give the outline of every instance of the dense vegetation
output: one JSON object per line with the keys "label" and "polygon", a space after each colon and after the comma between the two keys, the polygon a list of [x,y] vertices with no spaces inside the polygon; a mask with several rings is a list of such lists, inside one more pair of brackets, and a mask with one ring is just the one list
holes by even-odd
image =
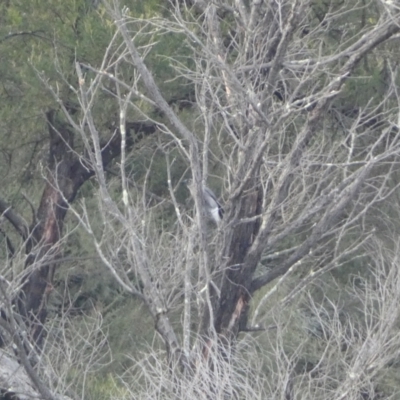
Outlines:
{"label": "dense vegetation", "polygon": [[[122,1],[34,1],[10,0],[0,3],[0,213],[0,399],[37,397],[46,399],[67,398],[104,399],[232,399],[384,399],[399,397],[399,312],[400,308],[398,172],[400,148],[399,73],[400,9],[396,2],[320,0]],[[207,184],[217,195],[225,210],[220,224],[210,218],[203,189]],[[192,177],[191,193],[182,182]]]}

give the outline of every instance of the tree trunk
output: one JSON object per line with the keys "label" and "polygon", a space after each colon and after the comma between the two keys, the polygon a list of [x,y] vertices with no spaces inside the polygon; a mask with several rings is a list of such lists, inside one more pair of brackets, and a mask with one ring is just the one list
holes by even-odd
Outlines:
{"label": "tree trunk", "polygon": [[[215,301],[214,314],[214,325],[215,330],[222,342],[229,346],[235,339],[238,333],[246,327],[249,307],[250,295],[250,287],[255,267],[250,269],[244,267],[244,261],[249,249],[258,233],[260,226],[260,220],[254,217],[260,214],[262,202],[261,193],[253,179],[248,186],[243,191],[244,194],[238,201],[239,214],[237,220],[248,219],[255,218],[248,222],[238,223],[232,235],[226,244],[223,253],[222,259],[228,259],[227,263],[223,266],[222,277],[222,282],[220,286],[220,297],[216,299],[216,294],[214,294]],[[206,332],[209,325],[209,314],[206,312],[203,322],[203,327]]]}
{"label": "tree trunk", "polygon": [[[74,135],[69,125],[64,122],[57,121],[56,112],[52,110],[46,113],[50,140],[50,146],[47,179],[38,211],[36,220],[32,224],[30,228],[30,237],[28,241],[26,250],[28,255],[25,268],[29,270],[28,274],[18,298],[18,309],[30,327],[29,331],[32,340],[40,347],[42,339],[43,326],[47,315],[47,300],[52,290],[53,278],[57,262],[57,257],[60,253],[60,246],[59,241],[62,236],[64,220],[70,203],[74,200],[80,188],[90,177],[94,175],[94,171],[80,158],[74,150]],[[131,146],[144,136],[155,132],[155,124],[133,123],[127,124],[128,140],[127,146]],[[121,136],[118,134],[102,148],[103,164],[107,165],[114,158],[120,154],[121,144]],[[135,132],[135,138],[132,137],[131,132]]]}

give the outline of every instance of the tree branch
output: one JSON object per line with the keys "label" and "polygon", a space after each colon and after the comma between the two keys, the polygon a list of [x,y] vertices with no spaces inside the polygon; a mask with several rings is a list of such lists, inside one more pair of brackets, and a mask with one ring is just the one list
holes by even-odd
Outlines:
{"label": "tree branch", "polygon": [[4,199],[0,198],[0,212],[3,216],[7,218],[8,220],[13,226],[22,238],[24,240],[26,240],[29,234],[29,230],[27,222],[18,214],[12,208]]}

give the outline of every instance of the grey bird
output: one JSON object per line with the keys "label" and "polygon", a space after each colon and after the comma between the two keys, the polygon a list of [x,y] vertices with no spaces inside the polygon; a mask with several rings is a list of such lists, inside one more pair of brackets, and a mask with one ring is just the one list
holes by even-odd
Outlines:
{"label": "grey bird", "polygon": [[[205,186],[202,187],[202,193],[206,210],[209,215],[215,223],[219,224],[223,217],[224,211],[222,207],[218,201],[216,196],[212,190]],[[193,190],[194,188],[193,179],[188,179],[183,182],[187,185],[193,197],[194,193]]]}

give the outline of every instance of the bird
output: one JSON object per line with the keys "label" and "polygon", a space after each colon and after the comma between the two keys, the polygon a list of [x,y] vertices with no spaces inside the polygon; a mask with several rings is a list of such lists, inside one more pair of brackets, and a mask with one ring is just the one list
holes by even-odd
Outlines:
{"label": "bird", "polygon": [[[218,224],[222,221],[224,210],[218,201],[216,196],[212,190],[206,186],[202,186],[202,195],[204,200],[204,204],[207,212],[214,222]],[[188,179],[184,181],[193,197],[194,195],[194,184],[192,179]]]}

